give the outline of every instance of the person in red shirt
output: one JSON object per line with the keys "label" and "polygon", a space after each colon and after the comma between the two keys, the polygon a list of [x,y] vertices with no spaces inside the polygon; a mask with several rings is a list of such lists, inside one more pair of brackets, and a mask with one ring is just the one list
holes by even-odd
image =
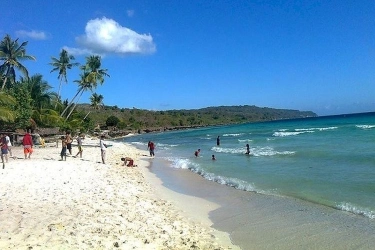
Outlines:
{"label": "person in red shirt", "polygon": [[25,159],[30,159],[30,157],[33,152],[33,143],[32,138],[29,132],[27,131],[23,138],[22,143],[24,147],[24,153]]}
{"label": "person in red shirt", "polygon": [[155,144],[151,141],[148,142],[148,147],[150,154],[151,157],[155,156],[154,152],[155,148]]}

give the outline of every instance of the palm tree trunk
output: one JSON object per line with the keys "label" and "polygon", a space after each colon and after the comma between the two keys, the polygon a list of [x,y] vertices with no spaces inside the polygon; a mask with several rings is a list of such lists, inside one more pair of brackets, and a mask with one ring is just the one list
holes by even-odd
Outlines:
{"label": "palm tree trunk", "polygon": [[85,116],[83,119],[84,121],[87,117],[91,112],[90,110]]}
{"label": "palm tree trunk", "polygon": [[66,122],[74,110],[78,102],[84,91],[83,92],[83,88],[80,92],[80,95],[77,100],[74,104],[74,105],[70,112],[66,118],[65,120]]}
{"label": "palm tree trunk", "polygon": [[[61,99],[60,96],[61,91],[62,79],[60,78],[59,88],[58,93],[58,98]],[[56,101],[55,108],[56,110],[57,104],[57,103]]]}
{"label": "palm tree trunk", "polygon": [[10,71],[10,67],[7,68],[7,73],[4,75],[6,76],[3,82],[1,90],[3,91],[3,90],[8,79],[9,71]]}
{"label": "palm tree trunk", "polygon": [[77,92],[76,94],[72,99],[65,109],[63,111],[60,116],[60,117],[64,117],[63,116],[67,111],[70,106],[71,106],[75,99],[78,95],[83,89],[84,88],[80,88]]}

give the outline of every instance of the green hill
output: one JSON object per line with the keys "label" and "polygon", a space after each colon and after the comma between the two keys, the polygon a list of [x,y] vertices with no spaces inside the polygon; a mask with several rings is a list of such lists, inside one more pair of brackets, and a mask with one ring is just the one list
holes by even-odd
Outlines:
{"label": "green hill", "polygon": [[[260,107],[246,105],[242,106],[225,106],[201,108],[202,109],[180,110],[154,111],[132,108],[119,108],[116,106],[105,106],[98,110],[93,110],[89,104],[82,104],[77,107],[77,111],[81,111],[86,113],[90,112],[89,119],[94,122],[96,126],[114,125],[120,129],[131,130],[143,130],[147,132],[151,131],[160,130],[176,129],[192,127],[197,127],[230,124],[237,124],[251,122],[270,121],[275,120],[314,117],[318,116],[314,112]],[[108,124],[108,117],[112,117],[118,118],[116,124]]]}

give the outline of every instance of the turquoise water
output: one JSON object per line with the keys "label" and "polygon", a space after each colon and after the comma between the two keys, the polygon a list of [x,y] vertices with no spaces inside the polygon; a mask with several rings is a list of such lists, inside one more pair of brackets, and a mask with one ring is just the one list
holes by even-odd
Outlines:
{"label": "turquoise water", "polygon": [[[156,143],[155,156],[165,158],[170,163],[169,167],[185,169],[189,169],[207,179],[242,190],[251,191],[267,195],[288,196],[362,215],[371,218],[375,218],[375,159],[374,155],[375,145],[375,113],[345,115],[256,123],[228,126],[210,127],[188,130],[148,134],[144,134],[133,137],[124,138],[123,141],[143,149],[147,149],[147,143],[150,139]],[[247,142],[250,144],[251,156],[245,155]],[[200,148],[201,152],[199,157],[194,157],[194,151]],[[215,145],[217,136],[221,136],[220,146]],[[211,160],[212,153],[217,157],[215,161]]]}

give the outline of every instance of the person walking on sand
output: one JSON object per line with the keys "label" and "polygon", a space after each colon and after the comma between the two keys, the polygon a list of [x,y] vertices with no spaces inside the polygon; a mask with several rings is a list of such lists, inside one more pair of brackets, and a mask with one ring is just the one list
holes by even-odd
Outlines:
{"label": "person walking on sand", "polygon": [[103,134],[100,139],[101,156],[101,157],[103,165],[104,163],[105,165],[106,152],[107,144],[104,143],[104,139],[105,137]]}
{"label": "person walking on sand", "polygon": [[148,148],[150,153],[150,157],[151,157],[155,156],[154,152],[155,148],[155,144],[151,141],[149,141],[148,144]]}
{"label": "person walking on sand", "polygon": [[217,146],[220,146],[220,136],[218,136],[217,139]]}
{"label": "person walking on sand", "polygon": [[6,163],[8,163],[8,148],[6,139],[6,135],[4,134],[2,134],[0,139],[0,143],[2,159],[2,163],[4,164],[4,156],[5,158]]}
{"label": "person walking on sand", "polygon": [[8,148],[8,151],[11,158],[12,156],[12,144],[10,140],[10,137],[7,135],[5,135],[6,140]]}
{"label": "person walking on sand", "polygon": [[82,145],[82,140],[81,135],[80,133],[77,137],[78,152],[75,156],[76,158],[79,154],[81,159],[82,157],[83,150]]}
{"label": "person walking on sand", "polygon": [[29,132],[30,131],[27,131],[23,138],[22,142],[24,149],[24,153],[25,159],[30,159],[31,156],[33,152],[33,143],[32,138]]}
{"label": "person walking on sand", "polygon": [[62,142],[62,149],[60,154],[61,158],[61,161],[65,160],[66,161],[67,145],[67,141],[66,136],[64,137],[65,136],[61,136],[61,138],[60,138]]}
{"label": "person walking on sand", "polygon": [[67,150],[68,150],[70,155],[72,155],[72,142],[73,140],[69,131],[67,131],[66,134],[66,142]]}
{"label": "person walking on sand", "polygon": [[194,157],[198,157],[200,152],[200,149],[197,149],[199,150],[195,151],[194,155],[196,156]]}
{"label": "person walking on sand", "polygon": [[246,153],[244,154],[250,155],[250,149],[249,144],[246,144]]}

